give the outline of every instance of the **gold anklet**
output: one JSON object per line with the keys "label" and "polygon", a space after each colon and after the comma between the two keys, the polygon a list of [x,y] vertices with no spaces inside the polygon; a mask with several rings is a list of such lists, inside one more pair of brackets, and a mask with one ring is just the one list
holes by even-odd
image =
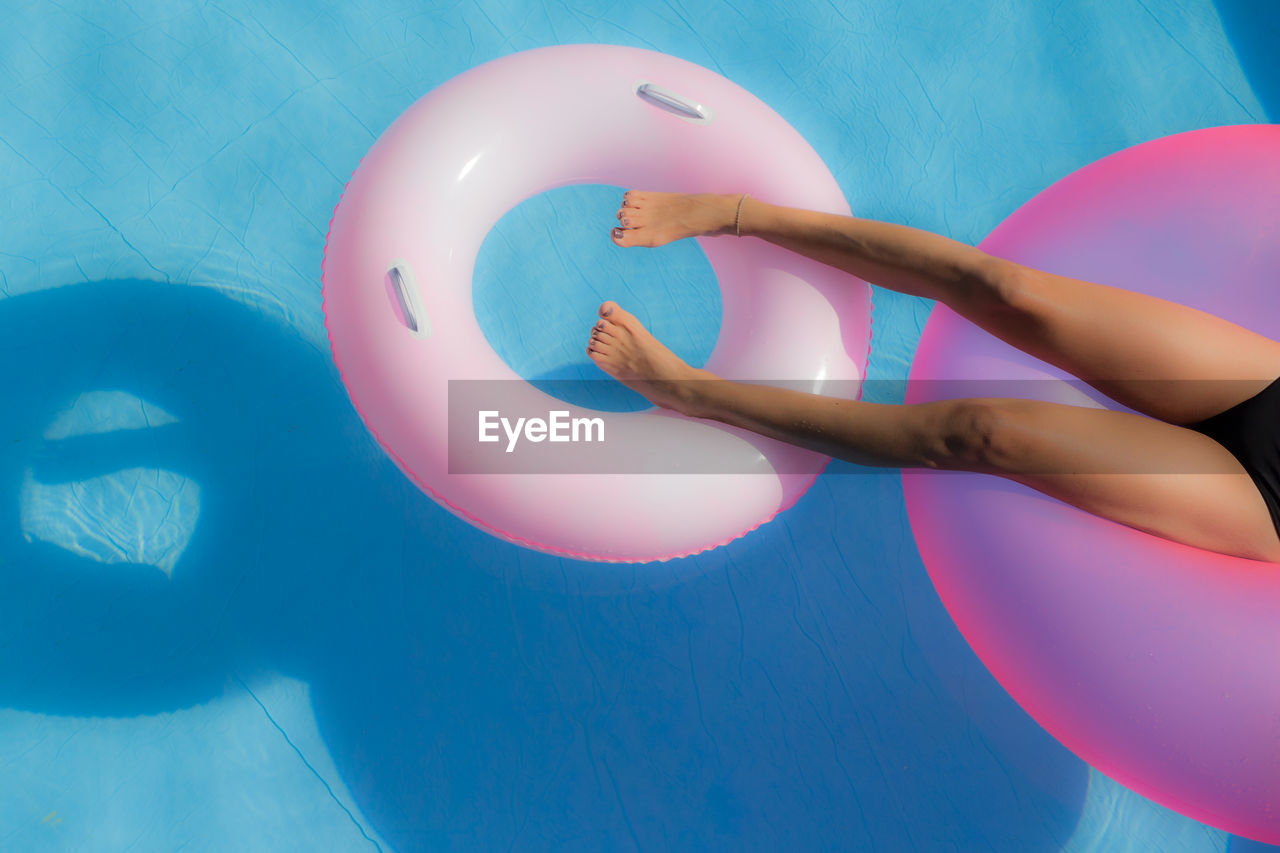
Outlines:
{"label": "gold anklet", "polygon": [[738,204],[735,219],[735,234],[737,237],[741,237],[740,226],[740,218],[743,204],[748,196],[748,194],[744,193]]}

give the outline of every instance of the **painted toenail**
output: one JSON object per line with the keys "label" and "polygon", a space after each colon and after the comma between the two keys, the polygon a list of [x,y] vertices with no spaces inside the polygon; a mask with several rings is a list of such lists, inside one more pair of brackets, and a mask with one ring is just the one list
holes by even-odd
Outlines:
{"label": "painted toenail", "polygon": [[608,316],[612,313],[613,308],[611,307],[610,307],[603,312],[603,316],[607,317]]}

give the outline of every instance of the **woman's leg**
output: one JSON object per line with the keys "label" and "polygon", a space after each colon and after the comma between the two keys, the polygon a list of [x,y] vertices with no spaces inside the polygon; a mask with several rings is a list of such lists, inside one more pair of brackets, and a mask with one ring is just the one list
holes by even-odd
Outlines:
{"label": "woman's leg", "polygon": [[635,317],[611,302],[603,304],[586,352],[603,370],[657,404],[696,417],[710,418],[863,465],[975,471],[1008,478],[1096,515],[1181,543],[1252,559],[1280,561],[1280,542],[1263,499],[1236,459],[1218,443],[1199,433],[1134,414],[1032,401],[989,398],[954,400],[914,405],[878,404],[818,396],[780,388],[731,382],[687,365],[650,335]]}
{"label": "woman's leg", "polygon": [[1191,423],[1218,413],[1259,392],[1280,374],[1280,344],[1218,317],[1174,302],[1118,288],[1049,274],[994,257],[957,241],[905,226],[775,206],[748,198],[737,213],[740,197],[633,192],[626,193],[613,239],[620,246],[657,246],[686,236],[735,233],[735,220],[744,236],[755,236],[843,270],[879,286],[939,301],[996,337],[1087,382],[1116,401],[1136,411],[1175,424]]}

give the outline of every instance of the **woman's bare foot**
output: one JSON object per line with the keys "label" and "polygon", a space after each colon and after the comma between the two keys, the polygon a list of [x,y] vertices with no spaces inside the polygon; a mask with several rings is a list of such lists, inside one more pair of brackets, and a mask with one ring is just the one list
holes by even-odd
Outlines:
{"label": "woman's bare foot", "polygon": [[685,237],[733,233],[741,194],[728,195],[671,193],[627,191],[617,215],[622,227],[612,228],[612,239],[617,245],[625,247],[657,247]]}
{"label": "woman's bare foot", "polygon": [[633,315],[622,309],[614,301],[605,301],[598,310],[600,319],[592,329],[587,350],[589,357],[606,373],[642,395],[654,405],[693,415],[699,382],[717,377],[705,370],[692,368],[653,337]]}

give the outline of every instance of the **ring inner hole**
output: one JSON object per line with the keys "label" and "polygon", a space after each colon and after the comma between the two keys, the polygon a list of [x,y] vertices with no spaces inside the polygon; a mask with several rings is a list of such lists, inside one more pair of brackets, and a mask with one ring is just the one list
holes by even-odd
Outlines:
{"label": "ring inner hole", "polygon": [[620,248],[609,239],[624,188],[602,185],[578,185],[553,189],[533,196],[508,211],[488,233],[478,252],[473,281],[473,307],[480,327],[489,344],[512,370],[547,394],[570,404],[603,411],[638,411],[651,407],[642,397],[604,374],[585,352],[600,302],[611,299],[636,316],[655,337],[693,367],[703,366],[714,348],[721,321],[721,294],[713,269],[694,240],[682,240],[657,249]]}

